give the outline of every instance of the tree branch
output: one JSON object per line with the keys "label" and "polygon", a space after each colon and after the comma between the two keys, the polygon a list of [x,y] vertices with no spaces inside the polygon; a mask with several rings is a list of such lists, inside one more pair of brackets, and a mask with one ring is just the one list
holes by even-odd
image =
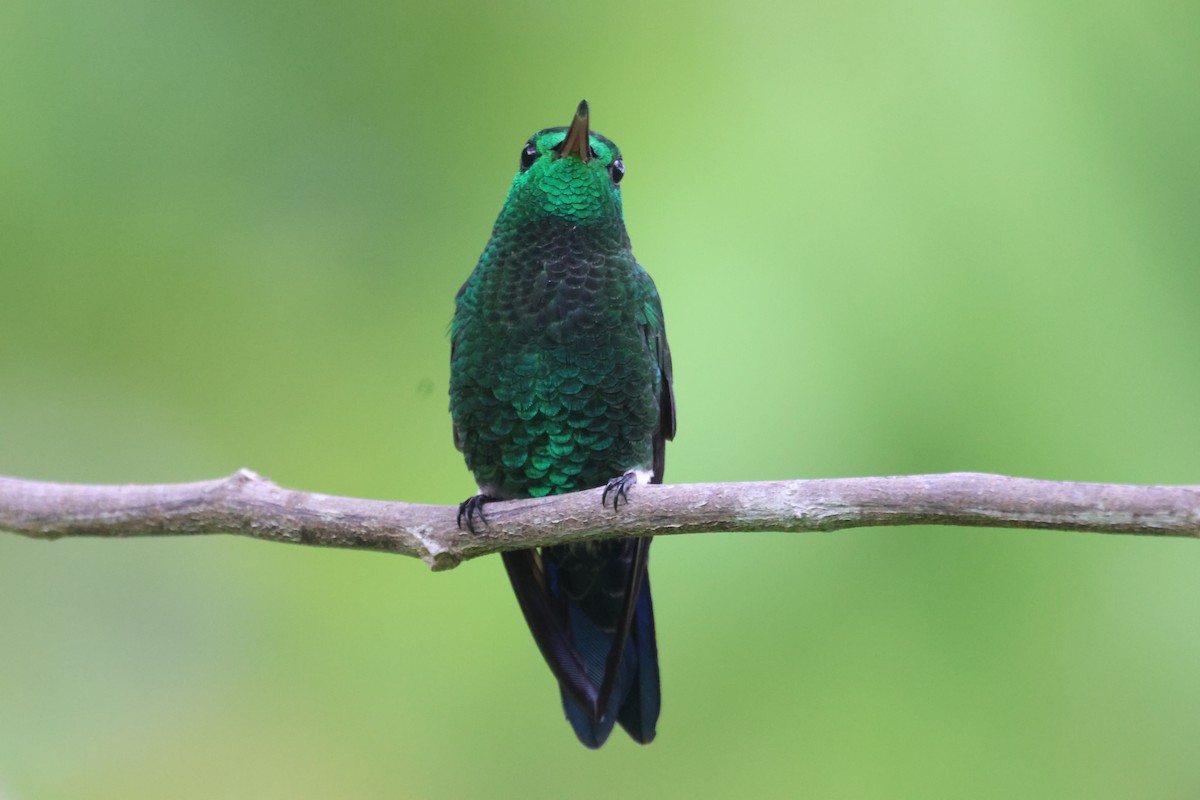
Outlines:
{"label": "tree branch", "polygon": [[562,496],[488,504],[488,526],[475,536],[456,529],[456,507],[348,498],[286,490],[246,469],[227,477],[198,483],[112,486],[50,483],[0,477],[0,529],[47,540],[71,535],[113,537],[226,533],[274,541],[383,551],[419,557],[436,570],[450,569],[465,560],[496,552],[595,538],[718,531],[828,531],[853,527],[917,524],[1025,528],[1146,535],[1200,537],[1200,486],[1142,486],[1045,481],[976,473],[757,482],[639,486],[631,490],[632,501],[617,513],[602,507],[599,489]]}

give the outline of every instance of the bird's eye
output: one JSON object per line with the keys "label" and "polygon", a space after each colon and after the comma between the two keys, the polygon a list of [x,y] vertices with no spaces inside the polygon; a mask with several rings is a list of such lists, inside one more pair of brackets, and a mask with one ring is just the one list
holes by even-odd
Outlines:
{"label": "bird's eye", "polygon": [[609,172],[611,179],[614,184],[619,184],[623,177],[625,172],[623,161],[620,159],[614,159],[609,167]]}
{"label": "bird's eye", "polygon": [[534,144],[531,142],[526,145],[521,154],[520,161],[520,167],[521,171],[527,171],[538,158],[540,154],[538,150]]}

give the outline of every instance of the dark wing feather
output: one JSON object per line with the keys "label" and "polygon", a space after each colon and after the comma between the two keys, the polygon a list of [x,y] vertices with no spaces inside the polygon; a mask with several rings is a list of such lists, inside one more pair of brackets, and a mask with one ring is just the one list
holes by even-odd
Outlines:
{"label": "dark wing feather", "polygon": [[644,305],[641,321],[645,338],[658,373],[655,390],[659,403],[659,414],[658,427],[653,436],[652,468],[654,473],[652,483],[662,483],[665,466],[665,442],[674,438],[676,430],[676,413],[673,386],[673,368],[670,350],[665,329],[665,322],[660,299],[652,279],[639,265],[638,277],[643,290]]}
{"label": "dark wing feather", "polygon": [[[456,310],[447,331],[451,342],[450,361],[452,368],[456,358],[459,332],[467,322],[468,312],[460,302],[470,281],[469,279],[460,288],[455,296]],[[459,451],[463,451],[465,436],[458,426],[452,424],[454,445]]]}

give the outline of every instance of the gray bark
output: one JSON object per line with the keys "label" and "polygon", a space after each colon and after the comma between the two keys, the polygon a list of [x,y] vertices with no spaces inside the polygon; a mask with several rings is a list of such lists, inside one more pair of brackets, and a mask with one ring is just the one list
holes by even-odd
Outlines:
{"label": "gray bark", "polygon": [[72,536],[118,537],[225,533],[283,542],[382,551],[420,557],[435,570],[450,569],[465,560],[500,551],[604,537],[727,531],[829,531],[854,527],[918,524],[1040,529],[1144,535],[1200,537],[1200,486],[1142,486],[1046,481],[975,473],[756,482],[637,486],[630,490],[630,502],[617,512],[601,505],[601,490],[486,505],[488,525],[473,535],[457,529],[457,507],[349,498],[286,490],[246,469],[227,477],[197,483],[111,486],[50,483],[0,477],[0,529],[44,540]]}

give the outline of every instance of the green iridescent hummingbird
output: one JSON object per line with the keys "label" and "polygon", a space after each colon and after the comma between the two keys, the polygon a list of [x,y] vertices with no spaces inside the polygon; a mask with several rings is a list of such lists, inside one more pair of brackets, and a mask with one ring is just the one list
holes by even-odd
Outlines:
{"label": "green iridescent hummingbird", "polygon": [[[671,362],[659,296],[651,278],[635,260],[623,220],[620,185],[626,169],[616,144],[589,129],[589,105],[582,101],[569,127],[546,128],[534,134],[522,148],[519,167],[483,255],[457,296],[451,338],[450,406],[455,440],[475,478],[480,492],[459,506],[459,524],[474,532],[489,501],[551,495],[604,486],[602,503],[618,508],[635,482],[662,482],[666,441],[676,433]],[[564,711],[578,738],[588,747],[600,747],[618,723],[639,743],[653,740],[660,708],[660,688],[652,604],[647,569],[650,538],[625,538],[506,553],[502,557],[520,606],[536,642],[560,686]]]}

